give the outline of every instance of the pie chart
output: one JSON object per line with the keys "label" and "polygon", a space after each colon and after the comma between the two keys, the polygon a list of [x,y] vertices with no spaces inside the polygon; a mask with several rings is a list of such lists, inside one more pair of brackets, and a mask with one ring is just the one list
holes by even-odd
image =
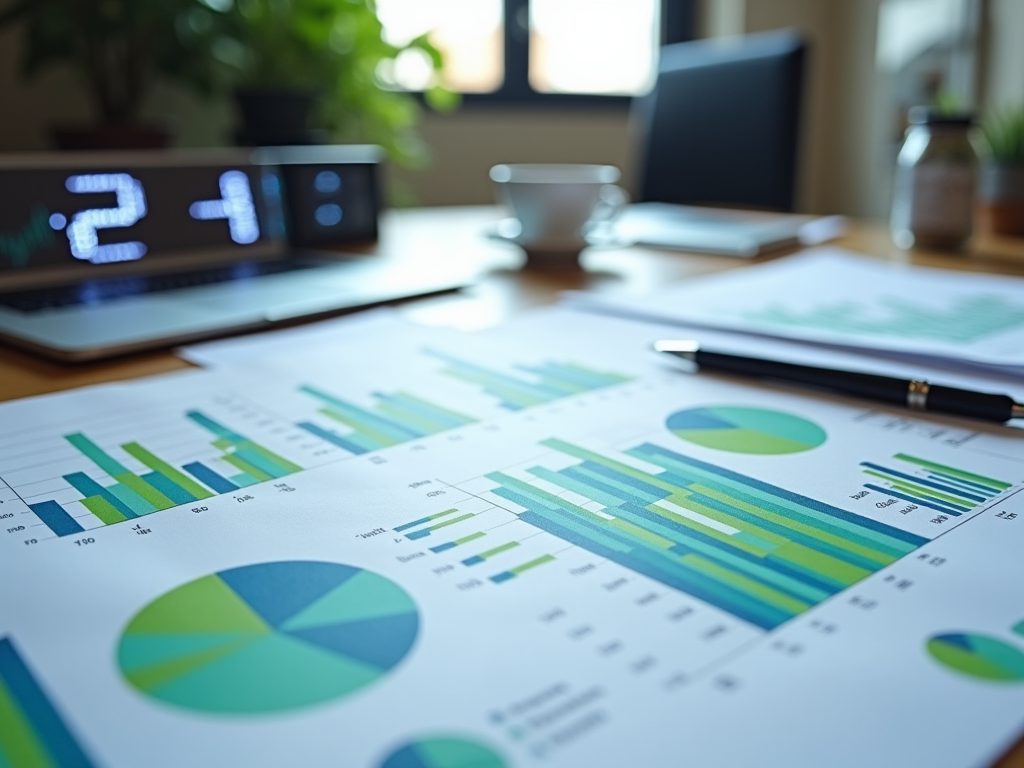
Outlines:
{"label": "pie chart", "polygon": [[687,409],[675,412],[666,421],[667,428],[678,437],[686,441],[703,447],[735,453],[769,455],[797,453],[813,449],[823,444],[827,438],[826,432],[818,425],[804,418],[780,411],[749,407],[729,406],[716,406]]}
{"label": "pie chart", "polygon": [[155,599],[131,619],[120,639],[116,660],[126,681],[145,696],[186,709],[225,714],[253,714],[286,711],[344,697],[374,683],[401,662],[416,641],[419,625],[418,610],[409,595],[393,582],[370,571],[335,563],[312,561],[282,561],[243,566],[207,575],[178,587]]}
{"label": "pie chart", "polygon": [[495,752],[476,742],[455,738],[434,737],[411,741],[390,754],[381,765],[381,768],[507,768],[507,764]]}
{"label": "pie chart", "polygon": [[994,638],[985,635],[966,633],[951,633],[934,636],[926,642],[927,652],[938,662],[948,668],[969,676],[989,681],[1018,682],[1024,681],[1024,653],[1016,647]]}

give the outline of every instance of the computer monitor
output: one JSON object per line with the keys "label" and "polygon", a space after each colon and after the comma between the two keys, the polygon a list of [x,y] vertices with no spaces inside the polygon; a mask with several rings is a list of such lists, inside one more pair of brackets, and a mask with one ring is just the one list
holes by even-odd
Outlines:
{"label": "computer monitor", "polygon": [[791,211],[795,204],[797,165],[806,42],[795,32],[779,31],[731,39],[693,41],[662,47],[657,83],[653,93],[638,102],[636,112],[641,129],[640,163],[641,175],[637,191],[639,201],[700,205],[721,205]]}

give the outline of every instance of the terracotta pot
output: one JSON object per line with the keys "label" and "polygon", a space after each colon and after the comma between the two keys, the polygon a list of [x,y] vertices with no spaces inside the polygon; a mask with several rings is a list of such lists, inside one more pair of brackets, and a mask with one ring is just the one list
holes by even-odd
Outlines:
{"label": "terracotta pot", "polygon": [[979,187],[979,227],[984,231],[997,235],[1024,236],[1024,164],[1008,165],[987,162],[982,168]]}
{"label": "terracotta pot", "polygon": [[166,127],[154,124],[111,122],[92,127],[64,126],[56,127],[52,132],[57,149],[75,151],[83,150],[164,149],[171,145],[172,133]]}

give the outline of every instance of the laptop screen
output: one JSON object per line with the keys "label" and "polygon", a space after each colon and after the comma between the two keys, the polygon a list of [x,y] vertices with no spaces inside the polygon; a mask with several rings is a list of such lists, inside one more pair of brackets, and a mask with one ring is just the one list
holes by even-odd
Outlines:
{"label": "laptop screen", "polygon": [[279,169],[254,165],[241,153],[202,154],[154,163],[152,158],[128,157],[123,153],[116,157],[53,156],[34,166],[28,162],[0,162],[0,285],[26,285],[120,273],[171,269],[275,256],[284,250],[285,233]]}

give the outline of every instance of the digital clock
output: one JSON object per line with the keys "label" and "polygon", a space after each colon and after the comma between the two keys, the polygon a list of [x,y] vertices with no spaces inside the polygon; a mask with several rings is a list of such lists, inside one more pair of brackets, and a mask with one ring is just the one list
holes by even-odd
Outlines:
{"label": "digital clock", "polygon": [[85,272],[101,266],[103,274],[172,269],[279,256],[291,245],[307,247],[376,239],[378,207],[376,173],[379,151],[372,147],[309,147],[248,151],[91,153],[0,157],[0,287],[80,278]]}

